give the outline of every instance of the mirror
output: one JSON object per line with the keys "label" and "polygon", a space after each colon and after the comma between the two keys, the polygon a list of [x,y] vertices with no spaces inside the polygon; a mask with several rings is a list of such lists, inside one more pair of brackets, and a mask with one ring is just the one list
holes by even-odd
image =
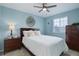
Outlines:
{"label": "mirror", "polygon": [[35,19],[31,16],[29,16],[28,18],[27,16],[26,23],[29,27],[33,27],[35,24]]}

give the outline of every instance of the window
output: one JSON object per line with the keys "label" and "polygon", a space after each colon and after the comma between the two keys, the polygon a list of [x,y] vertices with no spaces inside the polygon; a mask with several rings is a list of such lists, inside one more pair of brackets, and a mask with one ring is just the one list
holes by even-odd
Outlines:
{"label": "window", "polygon": [[62,18],[54,19],[53,22],[53,32],[57,33],[60,32],[65,32],[65,27],[68,23],[68,17],[64,17]]}

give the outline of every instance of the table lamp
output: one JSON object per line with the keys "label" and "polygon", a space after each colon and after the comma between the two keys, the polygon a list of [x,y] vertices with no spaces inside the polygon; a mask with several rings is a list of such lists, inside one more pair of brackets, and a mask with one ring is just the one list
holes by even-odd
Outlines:
{"label": "table lamp", "polygon": [[13,31],[15,28],[15,24],[13,23],[9,23],[9,30],[11,31],[10,34],[11,38],[13,38]]}

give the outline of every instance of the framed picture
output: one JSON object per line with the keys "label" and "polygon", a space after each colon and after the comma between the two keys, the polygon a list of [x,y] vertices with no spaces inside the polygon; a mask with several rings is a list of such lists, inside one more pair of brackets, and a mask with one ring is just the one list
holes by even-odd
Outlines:
{"label": "framed picture", "polygon": [[35,24],[35,19],[31,16],[29,16],[28,18],[27,16],[26,23],[29,27],[33,27]]}

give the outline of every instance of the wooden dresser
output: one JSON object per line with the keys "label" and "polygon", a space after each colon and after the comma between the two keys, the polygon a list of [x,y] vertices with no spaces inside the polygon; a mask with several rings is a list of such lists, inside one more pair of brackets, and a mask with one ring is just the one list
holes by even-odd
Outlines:
{"label": "wooden dresser", "polygon": [[74,50],[79,51],[79,25],[69,25],[67,26],[66,27],[66,41],[69,48]]}
{"label": "wooden dresser", "polygon": [[15,50],[16,49],[17,49],[21,48],[22,44],[21,46],[21,41],[20,37],[16,37],[18,38],[10,38],[12,39],[6,38],[4,41],[4,53]]}

